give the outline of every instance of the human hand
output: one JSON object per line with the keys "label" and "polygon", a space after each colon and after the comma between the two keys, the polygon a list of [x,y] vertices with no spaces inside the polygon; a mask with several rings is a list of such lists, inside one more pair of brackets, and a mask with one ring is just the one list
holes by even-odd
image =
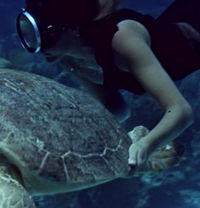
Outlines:
{"label": "human hand", "polygon": [[137,169],[141,169],[146,163],[149,157],[153,151],[151,146],[148,142],[145,137],[144,137],[139,140],[131,145],[129,149],[129,156],[128,163],[130,166],[134,166]]}
{"label": "human hand", "polygon": [[152,151],[150,147],[150,145],[146,136],[148,135],[149,131],[146,127],[142,126],[136,126],[133,130],[128,133],[129,136],[132,141],[132,144],[129,149],[129,157],[128,164],[132,167],[136,168],[140,168],[145,164],[149,157]]}
{"label": "human hand", "polygon": [[138,126],[128,133],[129,136],[132,141],[132,145],[129,148],[129,156],[128,163],[131,169],[130,170],[130,175],[134,175],[139,174],[145,172],[159,172],[164,170],[179,162],[181,157],[182,157],[184,150],[184,146],[177,143],[172,142],[162,147],[157,147],[152,144],[148,135],[149,133],[148,129],[142,126]]}

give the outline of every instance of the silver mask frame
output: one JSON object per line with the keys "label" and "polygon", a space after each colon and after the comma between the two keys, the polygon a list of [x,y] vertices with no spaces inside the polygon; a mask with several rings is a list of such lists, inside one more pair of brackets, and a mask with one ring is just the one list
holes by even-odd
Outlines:
{"label": "silver mask frame", "polygon": [[[22,11],[17,17],[17,29],[20,39],[22,46],[27,50],[32,53],[38,53],[41,49],[41,42],[42,42],[39,28],[37,24],[37,23],[32,15],[24,9],[22,9]],[[34,36],[36,40],[36,46],[35,48],[31,48],[25,39],[23,35],[23,33],[21,27],[20,22],[22,18],[23,17],[24,17],[28,20],[32,27],[34,32]]]}

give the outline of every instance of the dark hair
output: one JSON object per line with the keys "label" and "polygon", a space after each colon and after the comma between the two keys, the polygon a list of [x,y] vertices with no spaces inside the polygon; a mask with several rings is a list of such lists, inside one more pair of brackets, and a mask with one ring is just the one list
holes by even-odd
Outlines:
{"label": "dark hair", "polygon": [[36,18],[40,19],[46,23],[59,23],[67,25],[79,25],[84,24],[90,21],[96,17],[98,15],[99,11],[99,5],[98,0],[26,0],[27,10],[37,17]]}

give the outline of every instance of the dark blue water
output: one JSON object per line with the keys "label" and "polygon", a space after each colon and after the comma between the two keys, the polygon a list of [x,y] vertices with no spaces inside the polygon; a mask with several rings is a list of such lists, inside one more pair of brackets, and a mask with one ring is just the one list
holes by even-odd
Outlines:
{"label": "dark blue water", "polygon": [[[199,172],[200,168],[200,145],[199,141],[200,131],[200,127],[199,123],[200,119],[200,97],[199,72],[195,72],[177,84],[180,90],[193,107],[195,115],[195,121],[193,125],[181,135],[178,139],[184,144],[186,149],[185,158],[180,165],[171,169],[171,170],[155,176],[146,176],[129,180],[118,180],[88,190],[67,194],[62,194],[49,197],[38,197],[34,199],[38,208],[129,208],[200,208],[200,176]],[[1,27],[0,34],[0,56],[7,59],[12,62],[15,67],[20,70],[28,71],[46,76],[57,80],[62,70],[58,64],[48,64],[41,55],[36,55],[33,56],[26,53],[19,43],[15,28],[15,18],[17,14],[24,5],[24,0],[0,0],[0,23]],[[140,97],[125,92],[124,94],[132,109],[132,117],[126,123],[124,127],[128,129],[135,125],[144,125],[150,128],[154,126],[159,120],[161,116],[161,112],[159,109],[148,95]],[[171,0],[125,0],[120,7],[132,8],[143,13],[149,13],[156,17],[173,1]],[[70,86],[77,86],[68,76],[63,76],[59,81]]]}

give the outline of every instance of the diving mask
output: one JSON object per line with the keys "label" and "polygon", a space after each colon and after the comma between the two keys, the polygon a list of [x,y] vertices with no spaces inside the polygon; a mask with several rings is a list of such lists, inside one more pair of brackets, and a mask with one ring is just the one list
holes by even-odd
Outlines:
{"label": "diving mask", "polygon": [[58,38],[62,31],[66,30],[66,27],[63,26],[58,24],[42,24],[41,21],[37,21],[37,18],[36,18],[29,12],[24,9],[23,9],[21,13],[17,16],[17,23],[16,21],[18,35],[20,39],[22,45],[28,52],[33,53],[37,53],[42,51],[52,46],[58,39]]}

